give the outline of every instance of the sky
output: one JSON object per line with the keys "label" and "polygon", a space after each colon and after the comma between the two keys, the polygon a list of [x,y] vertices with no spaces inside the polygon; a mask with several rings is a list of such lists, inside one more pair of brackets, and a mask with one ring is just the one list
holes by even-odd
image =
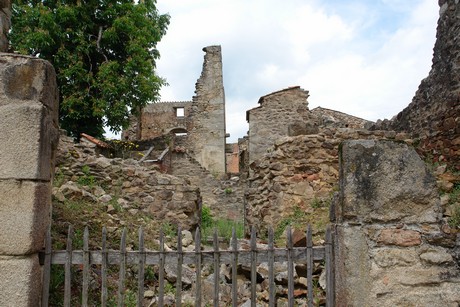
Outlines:
{"label": "sky", "polygon": [[298,85],[309,92],[308,103],[310,110],[318,106],[339,111],[373,121],[386,118],[390,119],[410,103],[421,81],[430,72],[439,8],[435,0],[209,0],[157,0],[157,8],[160,13],[168,13],[172,19],[166,34],[158,45],[161,57],[157,62],[157,71],[170,85],[161,90],[161,101],[190,101],[194,95],[195,83],[200,76],[204,56],[203,47],[211,45],[222,45],[224,87],[226,96],[226,127],[231,136],[226,142],[235,142],[247,133],[246,111],[257,106],[260,97],[285,88]]}

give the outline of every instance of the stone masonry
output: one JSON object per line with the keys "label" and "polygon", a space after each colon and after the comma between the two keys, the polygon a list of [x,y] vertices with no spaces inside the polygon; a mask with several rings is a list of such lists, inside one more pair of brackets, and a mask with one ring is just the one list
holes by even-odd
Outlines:
{"label": "stone masonry", "polygon": [[436,40],[431,70],[427,78],[422,81],[411,103],[402,111],[390,121],[386,120],[377,123],[376,129],[389,129],[409,132],[413,137],[421,140],[419,148],[422,153],[433,158],[434,162],[439,161],[446,161],[449,165],[460,169],[460,47],[458,40],[460,33],[460,2],[456,0],[439,0],[440,14],[438,21]]}
{"label": "stone masonry", "polygon": [[364,140],[345,141],[340,150],[340,190],[338,200],[334,205],[336,218],[335,277],[336,293],[335,306],[458,306],[460,299],[460,272],[458,267],[460,250],[458,233],[449,234],[442,231],[441,207],[434,176],[429,172],[413,148],[403,143],[388,141]]}
{"label": "stone masonry", "polygon": [[307,124],[311,124],[311,114],[308,108],[307,98],[309,93],[297,86],[272,93],[261,97],[258,102],[260,106],[247,111],[246,118],[249,124],[249,143],[248,147],[249,157],[249,164],[261,158],[279,137],[296,134],[298,133],[290,133],[289,129],[300,127],[300,131]]}
{"label": "stone masonry", "polygon": [[221,46],[209,46],[204,48],[205,54],[202,73],[196,84],[195,95],[191,101],[179,102],[166,102],[151,104],[144,108],[139,119],[133,119],[130,127],[123,133],[122,138],[128,140],[146,140],[171,133],[187,133],[186,149],[189,154],[204,167],[211,172],[217,174],[222,174],[226,173],[225,142],[226,137],[225,120],[225,98],[223,82]]}
{"label": "stone masonry", "polygon": [[54,68],[47,62],[36,58],[9,54],[0,54],[0,145],[0,224],[0,306],[36,306],[40,300],[41,288],[41,270],[38,260],[38,253],[43,247],[45,234],[50,224],[51,182],[53,175],[54,154],[58,141],[58,96]]}
{"label": "stone masonry", "polygon": [[[260,159],[250,164],[254,174],[248,178],[248,188],[245,194],[245,216],[247,225],[255,226],[259,232],[266,233],[269,226],[276,227],[279,222],[290,215],[296,208],[310,214],[326,210],[320,217],[327,217],[327,211],[334,192],[338,189],[339,169],[339,149],[341,141],[352,139],[390,139],[405,140],[408,135],[385,131],[375,131],[371,132],[361,129],[342,128],[334,129],[323,128],[320,132],[316,134],[293,136],[286,136],[277,140],[271,150]],[[329,222],[325,219],[321,221],[312,221],[314,227],[323,228]]]}

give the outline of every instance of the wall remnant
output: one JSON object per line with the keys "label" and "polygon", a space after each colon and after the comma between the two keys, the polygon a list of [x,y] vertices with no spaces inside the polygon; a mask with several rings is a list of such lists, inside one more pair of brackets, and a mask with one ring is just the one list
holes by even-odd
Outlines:
{"label": "wall remnant", "polygon": [[391,120],[378,121],[375,129],[389,129],[399,131],[405,131],[411,134],[413,138],[420,139],[420,151],[431,158],[436,162],[446,161],[450,166],[460,169],[460,64],[460,45],[457,40],[460,35],[460,2],[456,0],[439,0],[440,14],[438,21],[437,31],[431,70],[427,78],[422,81],[411,103]]}
{"label": "wall remnant", "polygon": [[211,172],[218,174],[224,174],[226,170],[225,143],[226,136],[225,119],[225,98],[223,82],[221,46],[209,46],[202,49],[205,53],[203,68],[201,75],[196,84],[195,95],[191,101],[177,102],[165,102],[150,104],[143,109],[139,119],[133,119],[129,128],[122,133],[122,138],[128,140],[147,140],[171,133],[187,134],[187,139],[185,143],[187,152],[204,167]]}
{"label": "wall remnant", "polygon": [[340,151],[340,190],[338,200],[334,205],[337,222],[336,231],[336,306],[457,306],[460,301],[460,280],[458,235],[444,233],[441,229],[442,217],[439,197],[434,176],[428,170],[413,148],[399,142],[370,140],[353,140],[344,142]]}
{"label": "wall remnant", "polygon": [[288,217],[296,210],[300,210],[311,216],[314,231],[321,231],[328,222],[328,213],[333,194],[338,189],[339,171],[339,147],[342,140],[355,139],[392,139],[404,140],[407,135],[386,131],[369,131],[362,129],[341,128],[333,129],[323,128],[318,134],[302,135],[290,137],[286,136],[277,140],[271,150],[260,159],[251,164],[253,174],[248,179],[248,188],[245,194],[245,213],[246,224],[253,226],[261,233],[266,233],[270,225],[276,227],[281,220]]}
{"label": "wall remnant", "polygon": [[[261,158],[274,143],[278,138],[292,134],[295,135],[308,133],[306,125],[312,126],[312,130],[315,130],[317,123],[311,121],[312,117],[308,107],[308,92],[300,88],[300,86],[295,86],[265,95],[260,98],[258,102],[260,106],[247,111],[246,118],[249,124],[249,130],[248,134],[249,140],[248,149],[249,157],[249,164]],[[316,131],[310,131],[315,133]]]}
{"label": "wall remnant", "polygon": [[32,57],[10,54],[0,54],[0,132],[0,183],[0,273],[0,298],[2,306],[36,306],[40,300],[41,286],[41,269],[39,263],[38,252],[44,247],[44,237],[50,223],[51,191],[51,182],[54,170],[54,156],[58,141],[58,93],[54,68],[46,61]]}

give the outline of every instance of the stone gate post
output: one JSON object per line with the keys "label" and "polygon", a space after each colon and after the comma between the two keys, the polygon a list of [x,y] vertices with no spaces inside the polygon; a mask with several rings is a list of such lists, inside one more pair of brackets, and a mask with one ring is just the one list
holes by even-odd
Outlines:
{"label": "stone gate post", "polygon": [[345,141],[339,151],[340,175],[340,190],[338,200],[335,206],[336,225],[335,264],[336,306],[456,306],[460,300],[460,272],[457,264],[459,260],[459,237],[455,234],[446,234],[441,231],[441,213],[440,202],[435,180],[413,148],[403,143],[387,141],[363,140]]}
{"label": "stone gate post", "polygon": [[58,140],[58,96],[54,68],[46,61],[31,57],[4,53],[0,53],[0,306],[39,306],[40,300],[42,274],[38,254],[43,247],[45,233],[50,223],[51,185],[52,174],[54,170],[54,154]]}

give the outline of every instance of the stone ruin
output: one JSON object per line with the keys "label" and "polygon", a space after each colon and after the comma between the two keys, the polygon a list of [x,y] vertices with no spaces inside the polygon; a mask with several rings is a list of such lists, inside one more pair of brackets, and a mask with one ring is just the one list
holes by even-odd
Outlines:
{"label": "stone ruin", "polygon": [[[459,231],[446,224],[446,208],[439,196],[435,180],[413,149],[437,162],[459,169],[459,88],[458,45],[456,41],[460,27],[460,4],[458,0],[439,0],[440,12],[432,69],[428,77],[423,80],[411,104],[393,119],[374,123],[325,108],[308,109],[308,92],[297,86],[262,96],[259,101],[260,106],[248,111],[249,135],[239,141],[239,171],[246,182],[235,176],[217,187],[215,177],[226,173],[225,116],[225,101],[222,77],[221,51],[219,46],[206,47],[202,74],[196,85],[196,95],[191,102],[158,103],[146,108],[123,137],[129,140],[147,140],[165,134],[186,134],[172,138],[171,172],[185,177],[181,179],[138,166],[124,164],[93,157],[86,161],[102,174],[108,169],[123,170],[124,199],[143,203],[139,207],[126,209],[141,212],[155,206],[155,199],[173,203],[182,194],[184,225],[191,227],[197,224],[200,196],[214,196],[211,206],[225,214],[234,209],[235,217],[240,219],[244,206],[246,225],[256,227],[261,234],[296,207],[311,214],[314,210],[312,203],[329,204],[336,234],[336,306],[426,306],[439,305],[456,306],[460,303]],[[47,62],[31,57],[2,54],[3,71],[0,110],[2,117],[0,184],[1,204],[0,275],[4,277],[0,283],[2,303],[13,306],[33,306],[39,301],[41,273],[37,252],[42,249],[44,233],[50,222],[51,183],[58,137],[57,120],[57,95],[54,72]],[[2,1],[0,48],[5,52],[8,48],[5,36],[9,23],[10,1]],[[55,197],[71,197],[75,192],[100,201],[105,197],[101,191],[85,190],[77,191],[70,185],[55,192]],[[228,207],[219,207],[221,198],[225,196],[226,185],[235,189]],[[458,184],[459,178],[451,174],[442,184],[451,188]],[[435,171],[442,176],[446,169],[441,165]],[[75,172],[69,165],[68,176]],[[192,183],[204,188],[199,192]],[[165,217],[168,212],[157,208]],[[145,178],[156,178],[152,184]]]}
{"label": "stone ruin", "polygon": [[223,175],[226,171],[225,146],[226,133],[225,126],[225,101],[222,71],[222,58],[220,46],[211,46],[203,48],[205,55],[202,73],[196,84],[195,95],[191,101],[183,102],[163,102],[151,104],[144,108],[138,118],[133,118],[130,128],[122,133],[122,138],[126,140],[146,140],[169,134],[174,135],[182,135],[184,139],[184,144],[187,150],[187,154],[212,173]]}

